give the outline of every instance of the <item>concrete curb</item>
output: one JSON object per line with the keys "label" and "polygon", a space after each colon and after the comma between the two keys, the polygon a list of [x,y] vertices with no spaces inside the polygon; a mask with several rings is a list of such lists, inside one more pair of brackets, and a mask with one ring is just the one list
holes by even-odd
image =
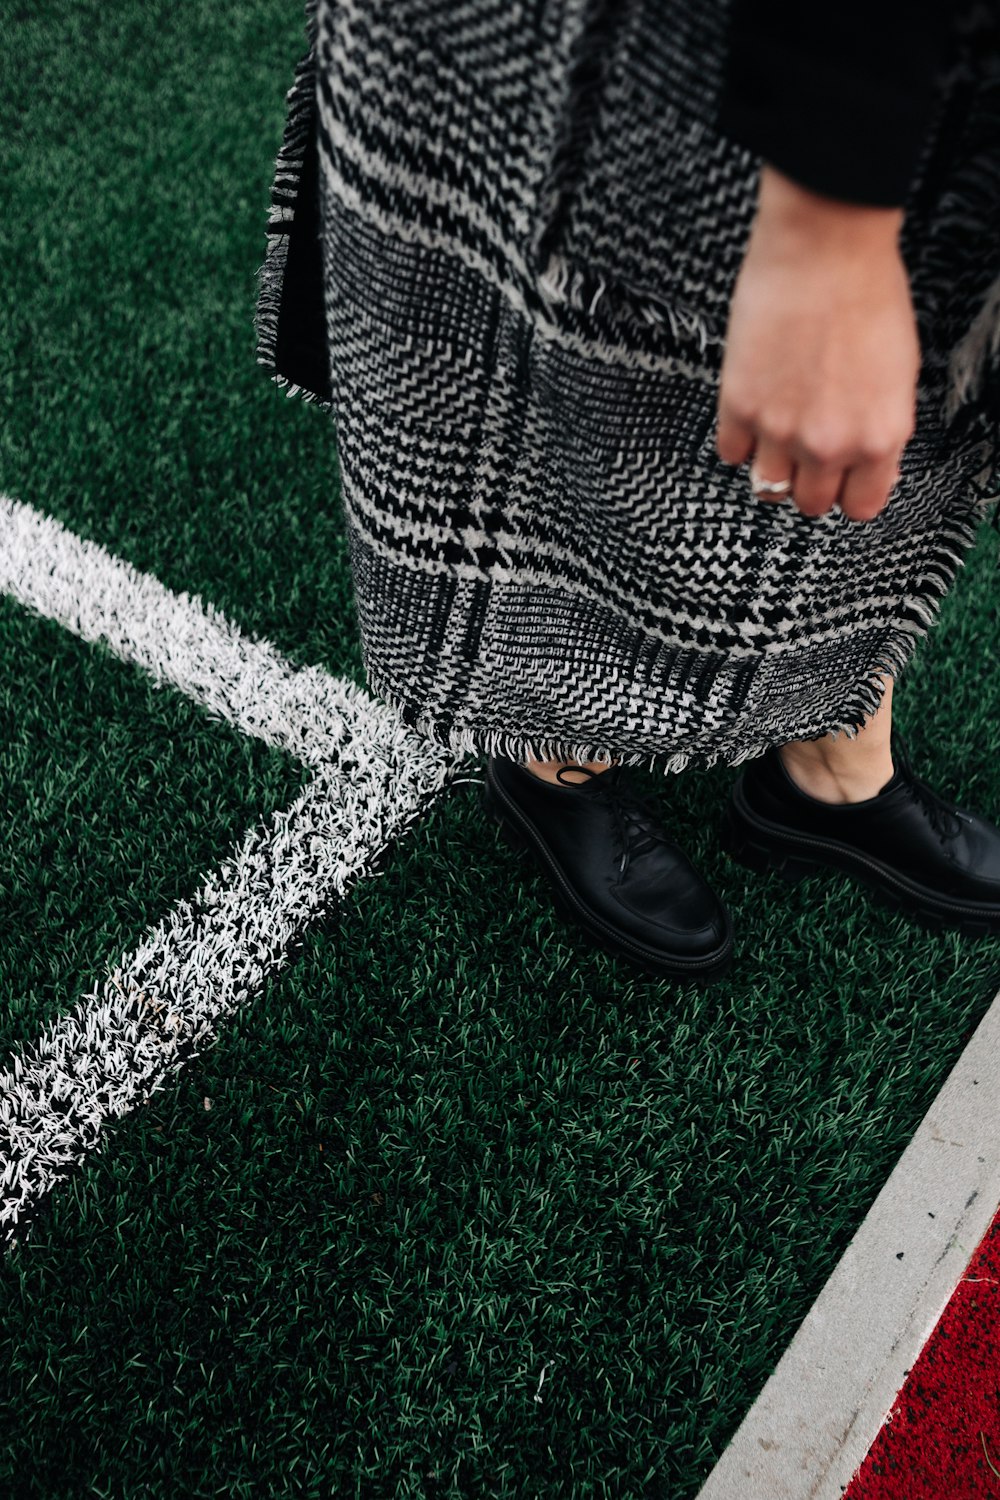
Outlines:
{"label": "concrete curb", "polygon": [[887,1417],[908,1372],[940,1316],[1000,1204],[1000,994],[994,1000],[862,1224],[761,1393],[699,1493],[697,1500],[839,1500]]}

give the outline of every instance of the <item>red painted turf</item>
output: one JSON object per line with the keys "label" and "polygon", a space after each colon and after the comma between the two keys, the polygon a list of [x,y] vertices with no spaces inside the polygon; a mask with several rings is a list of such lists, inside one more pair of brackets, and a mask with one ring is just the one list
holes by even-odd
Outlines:
{"label": "red painted turf", "polygon": [[1000,1216],[998,1212],[898,1395],[890,1417],[843,1495],[845,1500],[1000,1500]]}

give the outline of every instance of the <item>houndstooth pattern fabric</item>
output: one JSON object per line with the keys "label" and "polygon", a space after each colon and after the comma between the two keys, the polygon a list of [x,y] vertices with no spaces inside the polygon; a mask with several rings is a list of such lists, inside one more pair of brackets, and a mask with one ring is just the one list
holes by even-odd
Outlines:
{"label": "houndstooth pattern fabric", "polygon": [[[312,200],[298,189],[302,157],[313,147],[330,391],[306,392],[333,409],[366,678],[413,728],[458,751],[625,761],[678,771],[690,763],[738,762],[778,743],[860,725],[880,702],[880,673],[898,674],[950,588],[996,484],[996,276],[1000,268],[1000,81],[986,13],[970,10],[959,65],[945,81],[907,210],[903,242],[924,350],[916,434],[905,452],[901,485],[876,521],[852,524],[838,509],[819,519],[752,497],[746,473],[720,463],[713,446],[728,303],[750,231],[760,163],[714,124],[725,43],[725,4],[663,0],[322,0],[308,7],[311,47],[288,102],[298,130],[276,178],[279,240]],[[279,265],[259,316],[273,339]]]}

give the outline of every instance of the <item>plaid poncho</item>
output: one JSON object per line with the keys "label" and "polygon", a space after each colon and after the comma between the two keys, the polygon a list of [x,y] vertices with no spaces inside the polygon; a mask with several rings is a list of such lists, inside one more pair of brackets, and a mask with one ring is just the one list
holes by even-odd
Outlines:
{"label": "plaid poncho", "polygon": [[367,682],[416,729],[456,751],[620,761],[665,769],[747,759],[773,744],[859,726],[879,705],[882,673],[898,674],[952,584],[997,486],[997,333],[1000,321],[1000,69],[988,12],[969,11],[954,65],[941,80],[901,237],[924,351],[916,433],[903,456],[903,479],[883,513],[867,524],[756,501],[743,471],[720,463],[714,445],[718,384],[729,301],[752,222],[760,160],[718,129],[718,93],[726,46],[725,3],[681,0],[308,0],[307,47],[290,89],[256,312],[257,360],[282,387],[333,412]]}

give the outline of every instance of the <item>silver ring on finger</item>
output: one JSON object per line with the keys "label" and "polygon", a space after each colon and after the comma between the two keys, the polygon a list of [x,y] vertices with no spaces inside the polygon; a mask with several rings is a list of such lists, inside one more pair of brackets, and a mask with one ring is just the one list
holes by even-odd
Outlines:
{"label": "silver ring on finger", "polygon": [[786,497],[792,494],[792,481],[788,479],[776,481],[767,481],[760,477],[752,465],[750,471],[750,484],[753,495],[758,498],[764,496]]}

